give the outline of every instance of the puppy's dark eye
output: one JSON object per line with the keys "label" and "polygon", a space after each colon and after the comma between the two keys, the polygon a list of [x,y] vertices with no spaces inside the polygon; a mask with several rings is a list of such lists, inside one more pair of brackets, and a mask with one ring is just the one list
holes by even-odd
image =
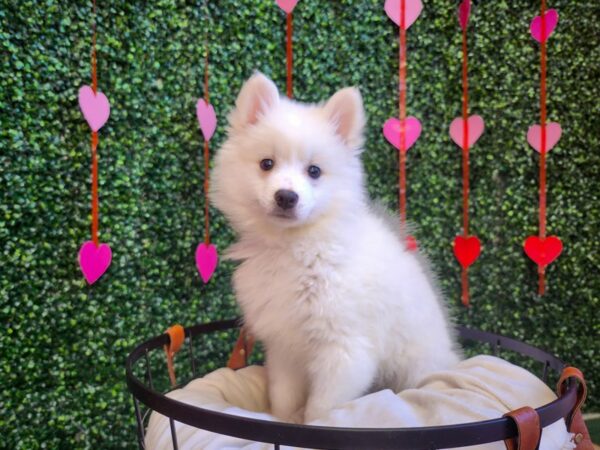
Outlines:
{"label": "puppy's dark eye", "polygon": [[267,171],[271,170],[274,166],[274,161],[271,159],[264,159],[260,161],[260,168],[265,171]]}
{"label": "puppy's dark eye", "polygon": [[308,173],[311,178],[315,179],[319,178],[321,174],[321,170],[318,166],[312,165],[308,168]]}

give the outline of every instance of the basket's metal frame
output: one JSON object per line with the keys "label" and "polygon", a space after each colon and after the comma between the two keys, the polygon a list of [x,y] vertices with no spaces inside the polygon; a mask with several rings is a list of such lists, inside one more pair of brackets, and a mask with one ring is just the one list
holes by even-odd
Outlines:
{"label": "basket's metal frame", "polygon": [[[151,368],[148,353],[169,343],[169,335],[163,334],[138,345],[127,357],[126,366],[127,385],[132,394],[137,424],[138,443],[141,449],[145,448],[144,424],[152,409],[169,418],[173,448],[178,449],[175,421],[212,432],[260,442],[272,443],[277,450],[283,445],[321,449],[366,449],[370,448],[408,450],[462,447],[500,441],[517,436],[516,424],[509,417],[478,422],[434,427],[408,428],[342,428],[300,425],[254,419],[231,415],[196,407],[167,397],[163,394],[154,390]],[[495,356],[502,349],[510,350],[529,357],[543,364],[542,377],[546,383],[549,368],[560,373],[565,365],[560,359],[540,349],[513,339],[487,332],[458,327],[461,339],[489,343]],[[569,415],[577,401],[577,384],[571,383],[565,393],[558,399],[537,409],[543,428]],[[197,325],[185,329],[191,369],[195,378],[196,370],[192,346],[194,336],[240,327],[237,319]],[[140,359],[145,359],[145,382],[133,375],[133,367]],[[148,408],[143,414],[139,402]]]}

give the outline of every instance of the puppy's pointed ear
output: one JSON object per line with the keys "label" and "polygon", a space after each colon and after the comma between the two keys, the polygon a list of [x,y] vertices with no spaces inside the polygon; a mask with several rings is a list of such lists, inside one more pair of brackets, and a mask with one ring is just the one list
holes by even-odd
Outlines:
{"label": "puppy's pointed ear", "polygon": [[234,130],[241,130],[248,125],[256,123],[260,116],[279,103],[279,94],[276,86],[271,80],[261,73],[257,72],[248,80],[244,83],[236,101],[236,107],[231,113],[229,117],[229,121]]}
{"label": "puppy's pointed ear", "polygon": [[360,150],[364,141],[363,132],[365,124],[365,116],[362,98],[360,92],[357,88],[344,88],[333,95],[326,103],[323,108],[326,115],[335,128],[337,133],[350,148],[356,151]]}

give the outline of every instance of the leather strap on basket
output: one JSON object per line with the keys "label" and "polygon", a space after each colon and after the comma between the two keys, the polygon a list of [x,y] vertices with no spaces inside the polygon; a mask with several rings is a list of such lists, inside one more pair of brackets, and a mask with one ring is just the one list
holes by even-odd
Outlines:
{"label": "leather strap on basket", "polygon": [[582,372],[578,369],[574,367],[565,367],[557,384],[557,395],[562,396],[567,388],[567,380],[575,378],[579,384],[576,404],[573,409],[565,419],[568,431],[573,433],[573,440],[576,445],[576,450],[593,450],[594,448],[588,431],[581,413],[581,408],[587,396],[587,387]]}
{"label": "leather strap on basket", "polygon": [[242,327],[238,338],[228,361],[227,366],[228,368],[236,370],[247,366],[248,358],[253,350],[254,342],[254,338],[248,333],[244,327]]}
{"label": "leather strap on basket", "polygon": [[169,344],[164,346],[167,361],[167,365],[171,386],[174,387],[177,385],[174,365],[174,356],[179,350],[184,342],[185,336],[184,328],[181,325],[177,324],[168,328],[165,333],[169,336],[170,341]]}
{"label": "leather strap on basket", "polygon": [[504,417],[510,417],[517,425],[518,434],[516,438],[506,439],[505,443],[507,450],[537,450],[539,445],[541,434],[541,429],[539,417],[537,413],[533,408],[526,406],[510,412],[504,415]]}

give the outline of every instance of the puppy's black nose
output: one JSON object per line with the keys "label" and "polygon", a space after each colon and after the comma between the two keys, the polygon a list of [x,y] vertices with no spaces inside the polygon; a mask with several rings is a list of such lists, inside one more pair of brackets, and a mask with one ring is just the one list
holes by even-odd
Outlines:
{"label": "puppy's black nose", "polygon": [[285,210],[290,209],[295,207],[298,202],[299,196],[294,191],[281,189],[275,193],[275,199],[277,204],[280,208]]}

